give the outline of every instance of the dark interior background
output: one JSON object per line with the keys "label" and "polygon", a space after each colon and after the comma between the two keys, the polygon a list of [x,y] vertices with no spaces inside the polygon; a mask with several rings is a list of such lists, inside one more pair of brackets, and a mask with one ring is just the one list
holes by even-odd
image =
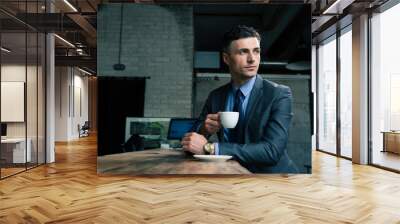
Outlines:
{"label": "dark interior background", "polygon": [[121,145],[125,142],[124,135],[125,137],[125,123],[126,117],[143,117],[144,113],[144,102],[145,82],[145,78],[119,77],[99,77],[98,80],[98,156],[123,152]]}
{"label": "dark interior background", "polygon": [[[248,4],[244,5],[219,5],[194,5],[194,12],[195,51],[208,51],[221,52],[221,41],[224,33],[234,26],[240,24],[254,27],[260,34],[262,39],[261,44],[261,63],[259,73],[288,74],[297,74],[299,70],[288,69],[288,65],[300,64],[309,68],[300,70],[305,74],[311,74],[311,10],[310,5],[305,4],[293,5],[252,5]],[[220,69],[196,69],[200,72],[227,72],[228,70],[224,64],[220,55]]]}

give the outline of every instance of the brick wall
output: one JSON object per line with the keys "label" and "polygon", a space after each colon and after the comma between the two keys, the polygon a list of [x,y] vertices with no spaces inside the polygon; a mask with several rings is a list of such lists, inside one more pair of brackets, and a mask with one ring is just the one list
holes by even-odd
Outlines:
{"label": "brick wall", "polygon": [[100,6],[98,16],[98,72],[99,76],[151,77],[146,82],[144,117],[190,117],[192,112],[192,79],[193,57],[193,14],[191,6],[176,5],[170,6],[163,6],[136,4],[124,4],[124,10],[121,61],[126,67],[124,71],[115,71],[112,66],[118,62],[118,52],[120,16],[120,4],[108,4]]}

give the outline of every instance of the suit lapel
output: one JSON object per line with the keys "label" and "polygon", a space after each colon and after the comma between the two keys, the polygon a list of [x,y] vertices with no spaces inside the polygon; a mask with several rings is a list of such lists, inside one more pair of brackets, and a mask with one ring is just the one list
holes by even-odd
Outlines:
{"label": "suit lapel", "polygon": [[263,85],[263,80],[258,74],[257,77],[250,95],[249,101],[246,109],[244,125],[244,132],[247,133],[247,131],[245,131],[249,122],[250,118],[254,112],[255,109],[258,102],[259,101],[260,101],[263,95],[262,89]]}
{"label": "suit lapel", "polygon": [[217,112],[224,111],[225,111],[227,100],[228,91],[230,90],[231,86],[231,84],[230,83],[225,86],[223,91],[221,91],[221,94],[219,98],[219,99],[221,101],[217,102]]}

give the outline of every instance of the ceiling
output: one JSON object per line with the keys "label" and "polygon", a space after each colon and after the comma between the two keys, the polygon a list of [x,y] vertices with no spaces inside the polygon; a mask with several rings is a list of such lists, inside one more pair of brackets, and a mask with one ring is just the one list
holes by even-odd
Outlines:
{"label": "ceiling", "polygon": [[[47,0],[47,6],[45,0],[30,0],[26,1],[16,0],[1,0],[0,5],[0,18],[2,34],[2,45],[13,50],[2,59],[17,62],[25,59],[26,54],[28,59],[36,57],[36,52],[43,49],[43,44],[37,44],[36,32],[53,32],[65,40],[74,45],[67,44],[59,38],[55,38],[56,65],[62,65],[79,66],[91,71],[96,71],[96,27],[97,5],[102,2],[99,0],[68,0],[73,7],[68,6],[63,0]],[[33,33],[25,40],[25,29],[29,33]],[[25,50],[25,41],[28,43]],[[51,9],[54,13],[48,13]]]}
{"label": "ceiling", "polygon": [[[97,5],[103,3],[143,3],[150,4],[155,3],[160,4],[193,3],[193,1],[183,0],[68,0],[69,5],[63,0],[47,0],[47,8],[45,0],[0,0],[0,21],[2,33],[2,46],[13,47],[15,55],[25,54],[25,45],[24,31],[26,27],[30,31],[53,32],[74,45],[73,47],[56,37],[56,64],[85,67],[96,72],[96,53]],[[218,23],[229,24],[236,24],[240,21],[251,24],[260,30],[263,39],[270,44],[262,45],[264,60],[281,61],[291,61],[301,58],[309,59],[305,52],[311,52],[306,48],[307,40],[311,39],[311,35],[299,35],[293,38],[293,32],[304,24],[299,24],[299,18],[303,18],[302,10],[288,9],[283,6],[265,7],[264,3],[275,4],[281,4],[286,3],[290,4],[307,3],[311,4],[313,28],[313,38],[321,33],[341,16],[334,16],[327,20],[327,16],[321,16],[322,12],[336,1],[334,0],[234,0],[229,1],[221,0],[196,0],[195,14],[196,37],[195,48],[199,50],[218,50],[219,42],[206,42],[207,38],[202,38],[211,32],[217,36],[222,35],[223,30],[214,28],[208,25],[211,20]],[[346,0],[352,3],[348,8],[352,13],[363,10],[372,4],[379,5],[387,0]],[[35,52],[37,43],[32,38],[28,38],[28,55]],[[225,3],[246,3],[247,5],[240,7],[217,6]],[[326,22],[319,24],[321,18],[325,18]],[[205,3],[216,3],[212,6]],[[48,13],[52,7],[53,13]]]}

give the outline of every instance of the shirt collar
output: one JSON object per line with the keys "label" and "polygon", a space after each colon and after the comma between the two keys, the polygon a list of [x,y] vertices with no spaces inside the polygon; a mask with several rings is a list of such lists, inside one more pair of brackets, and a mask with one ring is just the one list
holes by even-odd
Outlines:
{"label": "shirt collar", "polygon": [[246,82],[239,87],[238,86],[234,86],[232,82],[232,89],[234,93],[240,88],[241,91],[246,98],[247,96],[251,91],[254,85],[257,75],[256,75]]}

